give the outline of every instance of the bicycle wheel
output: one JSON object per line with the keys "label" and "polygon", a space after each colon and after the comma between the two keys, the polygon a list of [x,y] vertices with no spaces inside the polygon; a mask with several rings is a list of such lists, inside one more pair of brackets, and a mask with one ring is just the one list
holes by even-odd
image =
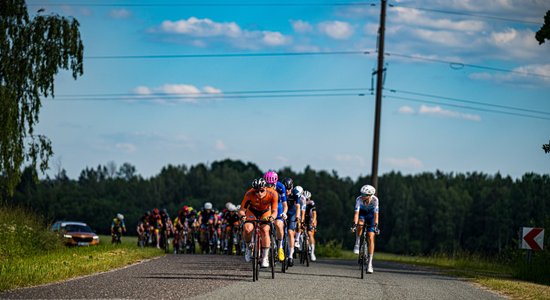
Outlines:
{"label": "bicycle wheel", "polygon": [[363,229],[363,232],[361,236],[360,248],[359,255],[359,259],[361,271],[361,279],[364,279],[364,275],[366,266],[366,258],[365,253],[366,247],[365,234],[365,229]]}
{"label": "bicycle wheel", "polygon": [[288,268],[288,262],[287,264],[288,258],[288,254],[287,247],[288,249],[287,240],[287,235],[286,232],[283,238],[283,249],[285,256],[284,260],[281,263],[281,269],[282,273],[285,273],[287,268]]}
{"label": "bicycle wheel", "polygon": [[257,281],[258,276],[259,262],[259,249],[257,237],[255,230],[254,230],[252,239],[253,247],[251,255],[252,255],[252,260],[251,258],[252,263],[253,277],[253,282]]}
{"label": "bicycle wheel", "polygon": [[304,243],[303,250],[305,255],[305,259],[306,267],[309,267],[310,258],[309,241],[309,237],[307,236],[305,237],[304,238]]}

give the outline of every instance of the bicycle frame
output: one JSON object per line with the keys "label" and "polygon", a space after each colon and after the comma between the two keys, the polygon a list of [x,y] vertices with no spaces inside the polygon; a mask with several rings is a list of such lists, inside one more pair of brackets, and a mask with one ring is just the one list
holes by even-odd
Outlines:
{"label": "bicycle frame", "polygon": [[[249,223],[253,224],[253,229],[251,242],[252,246],[252,250],[251,257],[253,273],[253,282],[257,281],[259,278],[260,261],[261,253],[261,246],[262,238],[261,225],[269,224],[271,230],[273,229],[273,225],[270,221],[258,220],[246,220],[243,224]],[[274,255],[272,246],[270,250],[271,260],[271,265],[272,279],[274,279]],[[271,243],[273,243],[273,239],[271,239]]]}
{"label": "bicycle frame", "polygon": [[360,246],[358,260],[361,270],[361,279],[365,278],[364,277],[365,269],[367,268],[366,263],[367,263],[368,249],[369,240],[367,236],[367,232],[366,228],[369,226],[365,224],[359,224],[358,223],[356,231],[357,230],[362,227],[362,231],[360,239]]}

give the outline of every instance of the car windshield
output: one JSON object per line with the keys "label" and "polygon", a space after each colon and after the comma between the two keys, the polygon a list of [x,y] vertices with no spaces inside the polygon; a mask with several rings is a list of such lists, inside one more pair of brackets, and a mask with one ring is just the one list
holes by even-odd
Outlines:
{"label": "car windshield", "polygon": [[89,226],[77,225],[66,225],[65,227],[65,231],[68,232],[86,232],[91,233],[93,232],[91,228]]}

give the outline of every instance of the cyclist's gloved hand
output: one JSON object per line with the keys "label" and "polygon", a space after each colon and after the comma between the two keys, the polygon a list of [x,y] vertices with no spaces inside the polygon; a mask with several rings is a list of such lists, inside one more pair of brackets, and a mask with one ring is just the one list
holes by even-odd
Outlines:
{"label": "cyclist's gloved hand", "polygon": [[377,223],[376,225],[375,223],[375,227],[374,231],[375,229],[375,234],[378,235],[380,234],[380,230]]}
{"label": "cyclist's gloved hand", "polygon": [[357,224],[356,223],[352,223],[351,229],[350,227],[351,232],[355,232],[357,227]]}
{"label": "cyclist's gloved hand", "polygon": [[281,216],[283,219],[284,220],[288,219],[287,218],[287,214],[286,213],[282,213]]}

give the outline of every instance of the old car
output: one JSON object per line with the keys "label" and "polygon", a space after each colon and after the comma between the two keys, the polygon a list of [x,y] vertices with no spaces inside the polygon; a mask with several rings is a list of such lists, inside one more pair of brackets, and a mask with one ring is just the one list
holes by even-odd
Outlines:
{"label": "old car", "polygon": [[64,221],[56,221],[52,226],[52,231],[59,233],[60,237],[62,237],[64,242],[67,246],[85,246],[98,245],[100,241],[99,237],[87,224],[82,222]]}

